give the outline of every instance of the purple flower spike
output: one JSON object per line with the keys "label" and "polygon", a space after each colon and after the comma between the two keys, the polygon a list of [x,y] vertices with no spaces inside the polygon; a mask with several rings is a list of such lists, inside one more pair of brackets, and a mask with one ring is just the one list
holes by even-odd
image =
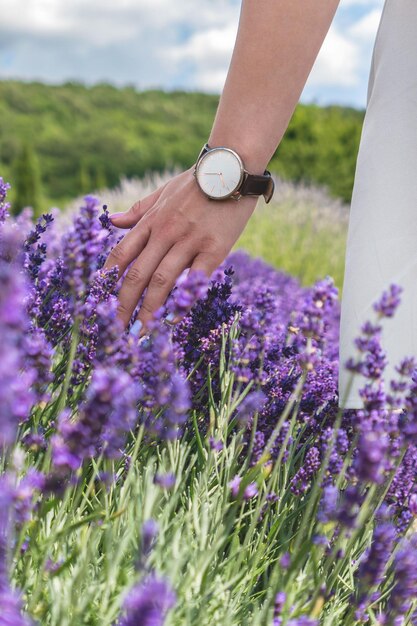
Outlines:
{"label": "purple flower spike", "polygon": [[29,361],[27,353],[29,339],[27,337],[30,327],[29,321],[25,308],[25,302],[29,293],[29,287],[23,272],[23,256],[18,252],[22,243],[20,233],[12,226],[6,223],[1,226],[0,239],[0,340],[0,445],[10,445],[14,440],[19,422],[25,421],[29,418],[30,410],[36,399],[32,387],[36,382],[36,372]]}
{"label": "purple flower spike", "polygon": [[281,616],[286,600],[286,593],[281,591],[277,593],[275,597],[274,608],[274,613],[273,626],[282,626],[282,620]]}
{"label": "purple flower spike", "polygon": [[212,437],[210,437],[209,440],[209,444],[211,449],[216,452],[220,452],[223,448],[223,442]]}
{"label": "purple flower spike", "polygon": [[262,391],[254,391],[248,393],[243,400],[239,405],[237,411],[237,416],[240,423],[245,424],[257,412],[261,410],[267,399],[265,395]]}
{"label": "purple flower spike", "polygon": [[258,493],[258,489],[256,483],[249,483],[244,490],[244,492],[243,496],[245,500],[249,500],[256,496]]}
{"label": "purple flower spike", "polygon": [[31,623],[28,618],[24,617],[21,612],[21,604],[19,596],[15,592],[10,589],[0,589],[0,606],[1,610],[0,617],[0,626],[30,626]]}
{"label": "purple flower spike", "polygon": [[291,563],[291,557],[289,552],[285,552],[281,558],[280,560],[280,564],[283,569],[288,569]]}
{"label": "purple flower spike", "polygon": [[71,470],[77,469],[85,460],[103,452],[107,458],[116,458],[122,456],[122,448],[129,430],[133,427],[137,416],[136,405],[140,395],[140,390],[128,374],[116,368],[101,368],[97,367],[93,375],[91,384],[87,392],[86,400],[81,407],[76,421],[69,421],[67,412],[62,415],[58,427],[58,433],[53,439],[53,459],[56,467]]}
{"label": "purple flower spike", "polygon": [[167,612],[176,605],[176,595],[166,581],[152,575],[131,589],[123,605],[125,616],[120,623],[120,626],[163,626]]}
{"label": "purple flower spike", "polygon": [[30,621],[22,616],[20,599],[18,593],[12,590],[10,586],[7,565],[7,558],[8,548],[10,544],[10,517],[15,493],[8,476],[2,476],[0,479],[0,626],[29,626]]}
{"label": "purple flower spike", "polygon": [[409,499],[409,508],[410,512],[413,516],[417,517],[417,494],[415,493],[411,495]]}
{"label": "purple flower spike", "polygon": [[396,553],[394,560],[394,579],[395,583],[389,598],[386,611],[391,623],[395,624],[402,624],[404,618],[417,596],[417,570],[415,565],[417,561],[417,534],[412,534],[410,538],[402,541],[401,547]]}
{"label": "purple flower spike", "polygon": [[170,490],[171,489],[175,486],[176,478],[174,474],[170,472],[169,473],[161,474],[162,473],[157,473],[154,478],[154,483],[164,489]]}
{"label": "purple flower spike", "polygon": [[159,528],[158,523],[152,518],[145,521],[142,526],[142,552],[145,557],[150,553],[155,543],[158,533]]}
{"label": "purple flower spike", "polygon": [[387,436],[383,433],[369,432],[367,433],[362,433],[359,439],[358,443],[356,461],[356,469],[358,477],[365,481],[373,482],[378,484],[382,482],[384,478],[384,471],[386,463],[386,456],[388,449],[388,441]]}
{"label": "purple flower spike", "polygon": [[374,310],[378,312],[381,317],[392,317],[394,314],[401,301],[400,295],[404,289],[400,286],[392,283],[389,287],[388,291],[385,291],[378,302],[373,305]]}
{"label": "purple flower spike", "polygon": [[237,497],[239,491],[240,485],[242,478],[239,476],[235,476],[228,484],[229,487],[231,491],[232,496],[235,498]]}
{"label": "purple flower spike", "polygon": [[186,270],[181,275],[176,281],[176,285],[172,292],[170,297],[167,302],[166,307],[169,317],[169,321],[173,321],[179,318],[180,319],[186,315],[195,303],[206,295],[209,283],[207,275],[202,271],[195,271],[191,272]]}
{"label": "purple flower spike", "polygon": [[0,224],[6,220],[9,215],[10,203],[7,202],[6,199],[8,191],[10,188],[10,184],[5,182],[1,176],[0,178]]}
{"label": "purple flower spike", "polygon": [[331,484],[325,487],[323,491],[318,512],[317,517],[320,522],[325,524],[329,522],[334,521],[337,517],[339,498],[340,493],[337,487]]}
{"label": "purple flower spike", "polygon": [[307,452],[303,465],[293,478],[291,482],[291,490],[294,494],[299,495],[306,492],[310,486],[311,481],[318,470],[320,466],[321,459],[320,458],[320,453],[317,447],[311,447]]}
{"label": "purple flower spike", "polygon": [[376,527],[374,532],[371,546],[362,557],[360,565],[357,574],[360,588],[359,595],[359,607],[363,609],[366,604],[366,600],[369,596],[369,594],[373,587],[379,585],[383,580],[384,572],[393,550],[396,537],[396,532],[392,523],[387,521],[381,521]]}

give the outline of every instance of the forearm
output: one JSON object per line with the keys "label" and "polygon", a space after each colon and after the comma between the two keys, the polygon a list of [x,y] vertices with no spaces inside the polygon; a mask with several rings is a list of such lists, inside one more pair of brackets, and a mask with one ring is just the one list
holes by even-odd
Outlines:
{"label": "forearm", "polygon": [[235,149],[242,157],[248,170],[258,174],[263,172],[285,132],[317,55],[335,14],[339,0],[243,0],[237,37],[227,77],[208,143],[214,146],[225,145]]}

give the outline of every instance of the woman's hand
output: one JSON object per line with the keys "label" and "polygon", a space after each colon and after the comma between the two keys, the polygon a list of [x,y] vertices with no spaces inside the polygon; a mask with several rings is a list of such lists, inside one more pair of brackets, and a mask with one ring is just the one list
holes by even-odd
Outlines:
{"label": "woman's hand", "polygon": [[123,281],[119,294],[118,314],[126,328],[142,294],[146,292],[138,317],[144,329],[156,310],[163,305],[176,280],[184,269],[202,270],[209,276],[225,258],[243,230],[256,206],[257,197],[243,197],[238,201],[232,199],[218,201],[208,199],[199,188],[193,176],[193,167],[177,176],[151,194],[134,204],[127,212],[111,216],[112,223],[119,228],[131,229],[111,252],[103,268],[110,269],[117,264],[120,278],[128,266],[132,263]]}

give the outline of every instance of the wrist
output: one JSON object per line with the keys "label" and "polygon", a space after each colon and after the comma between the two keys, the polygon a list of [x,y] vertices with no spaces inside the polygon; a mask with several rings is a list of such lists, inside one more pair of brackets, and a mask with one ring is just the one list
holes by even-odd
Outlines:
{"label": "wrist", "polygon": [[230,137],[226,134],[212,131],[207,142],[210,147],[223,146],[230,148],[236,152],[241,158],[245,167],[250,173],[262,175],[267,167],[269,160],[262,149],[258,146],[257,146],[244,139],[235,137]]}

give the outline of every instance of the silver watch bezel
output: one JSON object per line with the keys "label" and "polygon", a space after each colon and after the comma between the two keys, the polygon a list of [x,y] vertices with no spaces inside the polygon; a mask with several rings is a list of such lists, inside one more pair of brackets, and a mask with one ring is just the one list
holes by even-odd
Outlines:
{"label": "silver watch bezel", "polygon": [[[210,148],[202,155],[198,159],[193,173],[197,183],[204,195],[213,200],[222,200],[230,198],[239,199],[241,196],[238,191],[241,186],[245,176],[246,172],[243,162],[239,154],[232,149],[224,146],[215,146],[217,147]],[[205,192],[201,186],[198,177],[198,171],[206,156],[215,151],[232,153],[239,163],[240,169],[240,178],[234,189],[230,192],[223,196],[212,196]]]}

